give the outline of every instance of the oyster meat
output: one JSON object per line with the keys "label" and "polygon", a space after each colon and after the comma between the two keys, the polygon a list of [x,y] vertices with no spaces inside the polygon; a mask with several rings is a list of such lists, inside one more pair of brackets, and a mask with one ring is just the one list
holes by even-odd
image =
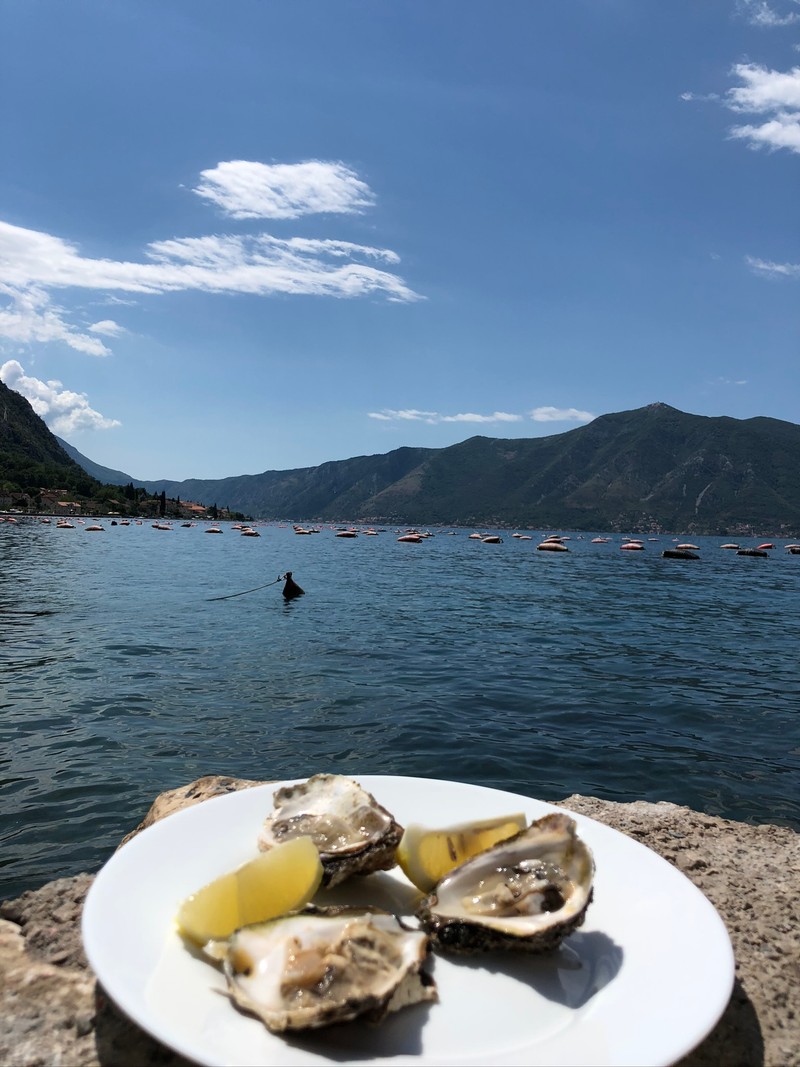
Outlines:
{"label": "oyster meat", "polygon": [[423,932],[405,927],[397,917],[379,909],[348,907],[317,908],[311,905],[304,911],[236,931],[226,942],[211,943],[208,954],[222,960],[230,997],[243,1009],[261,1018],[270,1031],[277,1033],[322,1027],[360,1017],[378,1023],[388,1014],[415,1003],[438,999],[433,979],[421,967],[428,953],[428,939]]}
{"label": "oyster meat", "polygon": [[435,946],[449,952],[472,953],[500,948],[537,952],[555,948],[563,938],[582,923],[593,892],[594,861],[590,850],[577,835],[575,821],[565,814],[553,813],[533,823],[518,834],[477,855],[449,872],[419,906],[417,916]]}
{"label": "oyster meat", "polygon": [[322,773],[313,776],[305,782],[279,789],[274,793],[274,809],[267,819],[258,837],[258,848],[264,851],[282,842],[298,836],[311,836],[319,851],[323,869],[323,886],[333,886],[356,874],[364,875],[379,870],[386,870],[396,865],[395,854],[404,830],[389,812],[376,802],[374,797],[353,780],[343,776]]}

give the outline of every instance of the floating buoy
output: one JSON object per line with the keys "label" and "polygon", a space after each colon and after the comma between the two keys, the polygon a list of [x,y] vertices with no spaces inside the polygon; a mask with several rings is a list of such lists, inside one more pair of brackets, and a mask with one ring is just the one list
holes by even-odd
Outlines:
{"label": "floating buoy", "polygon": [[283,596],[287,601],[303,595],[305,591],[292,579],[292,572],[286,572],[284,576],[285,582],[284,587],[282,592]]}

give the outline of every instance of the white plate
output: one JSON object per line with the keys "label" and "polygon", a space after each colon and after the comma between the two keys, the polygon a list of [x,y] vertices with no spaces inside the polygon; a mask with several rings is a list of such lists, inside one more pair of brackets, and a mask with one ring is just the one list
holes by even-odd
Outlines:
{"label": "white plate", "polygon": [[[729,1002],[735,963],[726,929],[712,905],[690,881],[654,852],[603,824],[575,814],[580,834],[593,850],[597,867],[594,898],[585,923],[557,952],[543,956],[493,954],[472,960],[435,958],[433,969],[441,1002],[402,1010],[377,1029],[355,1023],[288,1039],[271,1035],[261,1022],[238,1012],[224,995],[222,974],[185,948],[173,925],[180,902],[202,885],[253,857],[257,831],[272,806],[273,784],[210,800],[165,818],[130,841],[100,871],[88,895],[83,914],[83,937],[88,959],[103,987],[130,1018],[164,1044],[202,1065],[359,1063],[364,1064],[434,1064],[663,1065],[674,1063],[708,1035]],[[523,810],[530,820],[557,809],[543,802],[496,790],[443,781],[399,777],[361,776],[358,780],[402,823],[445,825]],[[337,888],[337,895],[411,914],[416,893],[398,869]]]}

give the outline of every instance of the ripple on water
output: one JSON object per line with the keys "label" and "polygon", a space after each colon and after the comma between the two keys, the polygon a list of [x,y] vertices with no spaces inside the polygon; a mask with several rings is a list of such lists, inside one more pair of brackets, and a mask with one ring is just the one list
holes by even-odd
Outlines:
{"label": "ripple on water", "polygon": [[[291,530],[270,529],[259,539],[204,538],[199,527],[164,540],[145,527],[114,528],[104,542],[57,538],[49,526],[0,528],[0,549],[8,563],[0,576],[0,601],[20,612],[0,635],[4,711],[0,731],[0,861],[3,897],[60,875],[97,867],[144,814],[156,794],[211,772],[268,780],[325,770],[462,779],[553,800],[577,791],[618,800],[671,800],[726,817],[800,825],[800,753],[786,741],[795,736],[800,687],[793,651],[800,637],[800,558],[777,556],[748,567],[718,548],[718,539],[701,539],[701,561],[691,568],[660,558],[660,545],[635,554],[573,538],[569,552],[550,556],[512,538],[491,549],[464,536],[434,538],[410,552],[391,533],[344,543],[326,531],[313,538],[294,538]],[[207,599],[256,586],[292,568],[307,596],[286,606],[278,585],[231,601]]]}

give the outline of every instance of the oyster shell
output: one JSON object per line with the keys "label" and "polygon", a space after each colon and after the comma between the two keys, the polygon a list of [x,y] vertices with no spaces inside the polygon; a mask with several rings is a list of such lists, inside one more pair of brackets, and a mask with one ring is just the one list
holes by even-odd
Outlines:
{"label": "oyster shell", "polygon": [[386,870],[396,865],[395,854],[404,830],[388,811],[378,804],[374,797],[353,780],[343,776],[322,773],[313,776],[305,782],[281,788],[274,793],[274,810],[267,819],[258,837],[258,848],[263,851],[291,838],[307,835],[312,837],[319,851],[323,869],[323,886],[333,886],[356,874],[364,875],[379,870]]}
{"label": "oyster shell", "polygon": [[565,814],[553,813],[533,823],[518,834],[481,853],[452,870],[421,903],[416,914],[435,946],[449,952],[474,953],[498,948],[537,952],[555,948],[563,938],[582,923],[591,900],[594,863],[590,849],[577,837],[575,821]]}
{"label": "oyster shell", "polygon": [[423,932],[405,927],[394,915],[374,908],[339,907],[319,908],[310,905],[306,910],[266,923],[242,928],[223,943],[212,944],[210,954],[222,959],[230,996],[239,1007],[261,1018],[272,1032],[318,1028],[364,1016],[370,1022],[379,1022],[389,1013],[415,1003],[438,999],[434,981],[421,967],[428,953],[428,939]]}

